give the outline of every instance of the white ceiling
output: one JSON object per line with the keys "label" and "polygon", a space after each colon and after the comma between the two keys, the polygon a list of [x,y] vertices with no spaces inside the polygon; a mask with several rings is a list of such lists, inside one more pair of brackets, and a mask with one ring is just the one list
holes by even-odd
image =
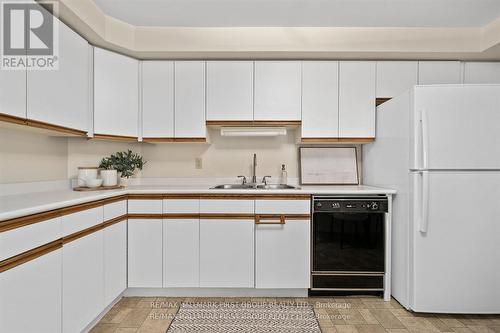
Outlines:
{"label": "white ceiling", "polygon": [[256,27],[260,26],[313,27],[472,27],[483,26],[500,16],[500,0],[93,0],[105,13],[135,26],[222,27]]}

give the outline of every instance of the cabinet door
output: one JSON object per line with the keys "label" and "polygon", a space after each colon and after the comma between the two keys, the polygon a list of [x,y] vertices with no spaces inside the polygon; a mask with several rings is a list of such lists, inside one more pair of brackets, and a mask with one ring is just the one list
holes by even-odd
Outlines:
{"label": "cabinet door", "polygon": [[26,118],[26,70],[0,70],[0,114],[5,114],[21,118]]}
{"label": "cabinet door", "polygon": [[[260,224],[256,225],[255,239],[255,251],[256,255],[255,270],[255,282],[256,288],[310,288],[310,220],[285,220],[285,224]],[[274,221],[263,221],[263,223],[269,223]]]}
{"label": "cabinet door", "polygon": [[250,288],[254,287],[254,220],[206,219],[200,219],[200,287],[206,287],[225,288],[229,287],[242,288]]}
{"label": "cabinet door", "polygon": [[64,24],[59,21],[59,43],[58,70],[41,70],[27,71],[27,118],[79,130],[88,131],[90,124],[89,91],[90,69],[90,54],[88,42]]}
{"label": "cabinet door", "polygon": [[101,134],[138,137],[138,100],[139,86],[138,61],[134,59],[112,52],[98,48],[94,48],[94,133]]}
{"label": "cabinet door", "polygon": [[377,61],[376,82],[376,97],[385,98],[390,98],[395,97],[418,83],[418,62],[414,61]]}
{"label": "cabinet door", "polygon": [[121,294],[126,289],[127,283],[127,223],[125,219],[124,221],[115,224],[105,228],[103,231],[104,243],[104,305],[107,306]]}
{"label": "cabinet door", "polygon": [[207,120],[253,120],[253,61],[209,61],[207,64]]}
{"label": "cabinet door", "polygon": [[419,73],[418,84],[421,85],[446,84],[458,84],[462,83],[462,69],[460,61],[419,61]]}
{"label": "cabinet door", "polygon": [[0,273],[0,332],[19,333],[54,333],[61,332],[61,314],[62,310],[61,299],[62,275],[61,248],[4,272]]}
{"label": "cabinet door", "polygon": [[80,332],[98,316],[105,306],[104,301],[103,231],[101,230],[63,245],[63,332],[67,333]]}
{"label": "cabinet door", "polygon": [[463,65],[465,66],[464,79],[464,84],[500,84],[500,62],[467,62]]}
{"label": "cabinet door", "polygon": [[173,61],[142,61],[142,133],[143,137],[161,137],[174,138],[174,65]]}
{"label": "cabinet door", "polygon": [[338,61],[304,61],[302,64],[302,138],[314,138],[329,137],[334,138],[338,137]]}
{"label": "cabinet door", "polygon": [[205,110],[205,62],[201,61],[175,61],[175,128],[174,130],[176,138],[206,138]]}
{"label": "cabinet door", "polygon": [[376,66],[375,62],[367,61],[341,61],[339,67],[339,136],[342,138],[371,138],[375,137],[375,102]]}
{"label": "cabinet door", "polygon": [[128,219],[128,287],[162,287],[162,219]]}
{"label": "cabinet door", "polygon": [[301,120],[301,62],[297,61],[255,61],[255,103],[254,120]]}
{"label": "cabinet door", "polygon": [[199,219],[163,219],[163,287],[199,287]]}

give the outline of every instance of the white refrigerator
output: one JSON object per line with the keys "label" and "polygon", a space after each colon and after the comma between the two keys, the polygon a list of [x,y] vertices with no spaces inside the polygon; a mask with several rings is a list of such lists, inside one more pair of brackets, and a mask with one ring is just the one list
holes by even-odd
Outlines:
{"label": "white refrigerator", "polygon": [[432,86],[415,86],[407,92],[377,107],[376,141],[363,147],[363,177],[366,184],[395,188],[398,192],[393,201],[392,258],[392,294],[403,306],[416,312],[459,313],[500,313],[500,85],[436,85]]}

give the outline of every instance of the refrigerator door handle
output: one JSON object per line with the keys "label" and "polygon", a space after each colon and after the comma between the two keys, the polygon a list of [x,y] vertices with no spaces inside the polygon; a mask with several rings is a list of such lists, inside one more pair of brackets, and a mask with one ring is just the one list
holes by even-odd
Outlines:
{"label": "refrigerator door handle", "polygon": [[421,209],[421,214],[420,218],[419,229],[421,233],[427,233],[428,229],[429,219],[428,217],[429,213],[429,172],[425,170],[420,172],[422,177],[422,186]]}
{"label": "refrigerator door handle", "polygon": [[420,112],[421,133],[422,139],[422,169],[427,169],[428,167],[428,161],[429,141],[428,124],[428,120],[427,113],[425,109],[421,109]]}

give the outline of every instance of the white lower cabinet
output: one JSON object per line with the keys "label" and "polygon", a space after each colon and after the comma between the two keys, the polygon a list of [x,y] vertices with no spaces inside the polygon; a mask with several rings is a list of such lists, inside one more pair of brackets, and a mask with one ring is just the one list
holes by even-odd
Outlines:
{"label": "white lower cabinet", "polygon": [[67,333],[80,332],[98,316],[105,306],[104,301],[104,288],[103,235],[103,231],[101,230],[88,235],[65,244],[63,247],[62,302],[63,308],[63,332]]}
{"label": "white lower cabinet", "polygon": [[128,287],[135,287],[148,288],[146,287],[158,288],[162,287],[162,242],[162,219],[128,219]]}
{"label": "white lower cabinet", "polygon": [[254,219],[200,219],[200,287],[229,288],[254,288]]}
{"label": "white lower cabinet", "polygon": [[310,282],[310,220],[285,220],[285,224],[260,224],[256,225],[255,238],[255,288],[309,288]]}
{"label": "white lower cabinet", "polygon": [[[17,333],[54,333],[61,332],[61,294],[62,276],[61,272],[62,266],[62,250],[58,249],[26,263],[20,265],[4,272],[0,273],[0,332]],[[71,332],[65,330],[62,332]]]}
{"label": "white lower cabinet", "polygon": [[108,305],[113,301],[126,289],[127,285],[127,221],[125,220],[105,228],[103,231],[104,243],[104,301],[106,307]]}
{"label": "white lower cabinet", "polygon": [[165,219],[163,222],[163,287],[199,287],[199,219]]}

